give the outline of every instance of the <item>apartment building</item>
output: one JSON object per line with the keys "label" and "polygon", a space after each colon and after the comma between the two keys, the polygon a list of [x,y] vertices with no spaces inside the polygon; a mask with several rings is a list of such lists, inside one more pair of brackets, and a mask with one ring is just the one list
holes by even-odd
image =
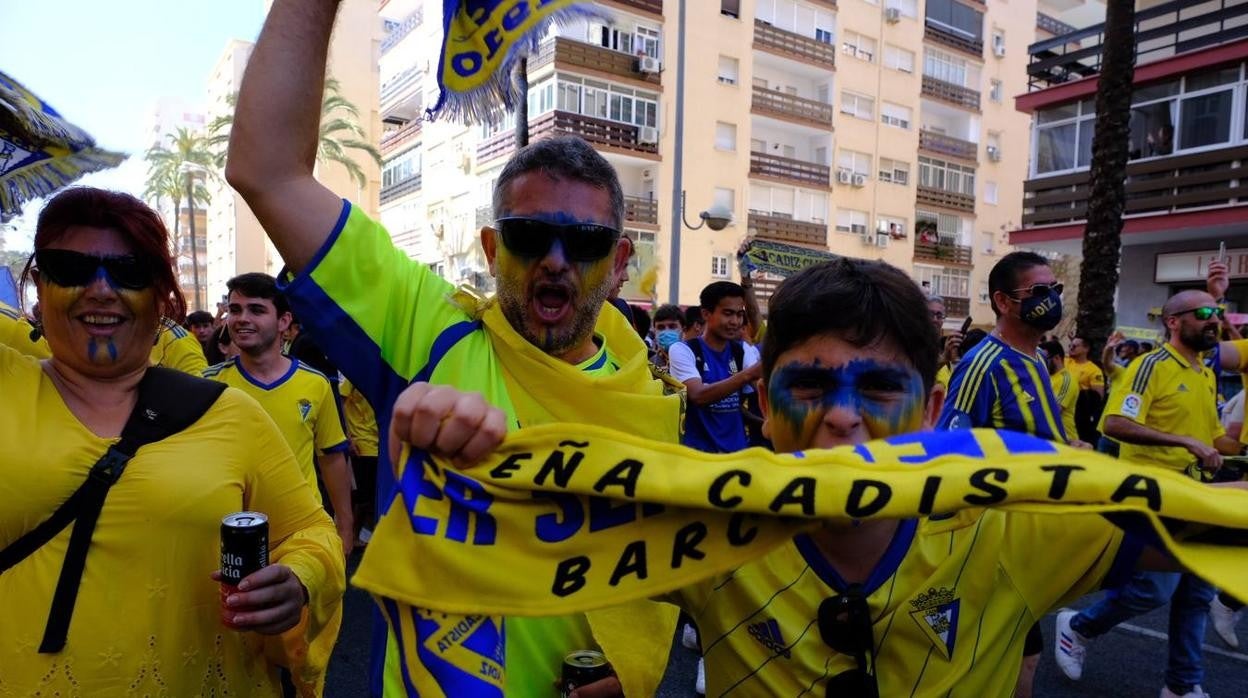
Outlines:
{"label": "apartment building", "polygon": [[[1248,200],[1243,193],[1243,168],[1248,166],[1248,77],[1244,74],[1248,51],[1248,5],[1176,0],[1137,3],[1136,26],[1137,50],[1126,187],[1127,197],[1117,309],[1120,328],[1137,337],[1156,339],[1161,328],[1160,307],[1171,294],[1186,288],[1204,288],[1208,262],[1225,242],[1231,260],[1232,284],[1227,300],[1231,312],[1248,311]],[[1031,90],[1017,99],[1017,109],[1033,116],[1030,169],[1024,187],[1022,225],[1010,234],[1014,244],[1080,256],[1090,185],[1089,167],[1095,115],[1096,82],[1100,69],[1104,6],[1092,1],[1041,0],[1038,40],[1029,49],[1028,77]]]}
{"label": "apartment building", "polygon": [[[986,5],[970,0],[839,0],[715,0],[685,4],[683,89],[676,84],[680,30],[676,0],[602,0],[594,5],[603,17],[554,28],[528,63],[530,138],[557,133],[578,134],[592,143],[619,171],[627,202],[626,231],[639,248],[624,295],[634,301],[695,303],[700,289],[713,280],[737,277],[735,254],[746,239],[772,240],[847,255],[885,259],[946,298],[953,324],[969,314],[985,324],[992,317],[986,294],[987,271],[1006,247],[1006,235],[1019,224],[1029,118],[1006,102],[1026,89],[1026,44],[1034,39],[1034,0]],[[420,112],[437,95],[433,83],[440,18],[437,3],[391,0],[381,8],[390,28],[382,47],[382,117],[391,129],[383,139],[382,217],[401,246],[457,281],[472,281],[484,270],[471,249],[480,225],[488,223],[491,185],[514,146],[512,114],[476,126],[420,122]],[[734,223],[719,231],[698,224],[698,212],[715,207],[732,211]],[[675,130],[676,90],[683,92],[684,128]],[[675,153],[683,159],[679,189],[675,185]],[[678,259],[679,288],[672,288],[672,258]],[[679,248],[673,250],[673,226],[682,226]]]}

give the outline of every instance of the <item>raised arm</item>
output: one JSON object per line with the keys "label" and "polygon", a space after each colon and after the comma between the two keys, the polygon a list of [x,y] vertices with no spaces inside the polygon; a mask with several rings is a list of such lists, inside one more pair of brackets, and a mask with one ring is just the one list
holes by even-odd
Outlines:
{"label": "raised arm", "polygon": [[274,0],[242,80],[228,150],[226,177],[251,208],[289,267],[297,272],[308,264],[330,234],[343,208],[339,198],[313,177],[318,141],[319,121],[329,40],[339,0]]}

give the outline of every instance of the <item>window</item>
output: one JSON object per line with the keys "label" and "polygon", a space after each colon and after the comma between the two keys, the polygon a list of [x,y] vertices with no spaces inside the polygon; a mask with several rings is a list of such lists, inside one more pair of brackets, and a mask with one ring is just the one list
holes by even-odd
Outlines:
{"label": "window", "polygon": [[981,236],[983,243],[983,253],[991,255],[995,254],[995,235],[990,231],[982,231]]}
{"label": "window", "polygon": [[944,297],[969,299],[970,271],[965,269],[951,268],[923,265],[915,265],[915,276],[920,285],[930,288],[930,292]]}
{"label": "window", "polygon": [[883,62],[885,67],[907,73],[914,73],[915,53],[896,46],[885,44],[883,56]]}
{"label": "window", "polygon": [[962,226],[962,221],[957,215],[920,210],[916,212],[916,230],[919,242],[924,242],[948,244],[961,244],[963,239]]}
{"label": "window", "polygon": [[766,142],[761,139],[754,139],[752,138],[750,142],[750,152],[758,153],[762,153],[766,152]]}
{"label": "window", "polygon": [[838,169],[851,172],[857,175],[870,176],[872,157],[870,154],[845,149],[840,149],[838,153],[837,163]]}
{"label": "window", "polygon": [[659,42],[659,30],[655,28],[638,25],[634,37],[634,43],[635,53],[643,54],[649,57],[657,59],[661,57]]}
{"label": "window", "polygon": [[1001,103],[1003,100],[1003,84],[1001,80],[994,79],[990,79],[989,98],[992,101],[996,103]]}
{"label": "window", "polygon": [[740,0],[721,0],[721,14],[735,18],[739,18],[740,12]]}
{"label": "window", "polygon": [[716,187],[713,192],[713,206],[722,210],[735,211],[735,193],[733,189],[729,188]]}
{"label": "window", "polygon": [[924,75],[959,86],[976,90],[980,89],[980,75],[979,68],[962,58],[940,50],[928,48],[925,53]]}
{"label": "window", "polygon": [[421,150],[413,149],[388,162],[383,166],[382,175],[382,186],[386,187],[399,184],[421,173]]}
{"label": "window", "polygon": [[992,46],[994,55],[998,57],[1003,57],[1005,54],[1005,40],[1004,31],[999,29],[994,29],[992,33]]}
{"label": "window", "polygon": [[986,144],[988,148],[994,149],[998,152],[1000,152],[1001,146],[1001,133],[996,131],[988,131],[986,135]]}
{"label": "window", "polygon": [[944,31],[963,36],[969,39],[978,41],[982,39],[983,19],[982,13],[954,0],[926,0],[926,23]]}
{"label": "window", "polygon": [[862,234],[867,232],[868,215],[866,212],[852,209],[837,209],[836,231],[840,232]]}
{"label": "window", "polygon": [[985,181],[984,198],[985,203],[992,205],[998,205],[998,183],[991,181]]}
{"label": "window", "polygon": [[815,40],[826,44],[835,44],[832,30],[820,28],[815,28]]}
{"label": "window", "polygon": [[752,77],[752,85],[759,88],[766,89],[769,87],[769,83],[767,79],[759,77]]}
{"label": "window", "polygon": [[873,62],[875,57],[877,44],[876,40],[853,31],[845,30],[842,35],[842,52],[868,62]]}
{"label": "window", "polygon": [[882,233],[887,233],[892,239],[905,239],[907,236],[907,219],[890,216],[879,216],[877,222],[877,232]]}
{"label": "window", "polygon": [[874,120],[874,99],[863,95],[859,95],[848,91],[843,91],[840,112],[847,114],[863,119],[870,120]]}
{"label": "window", "polygon": [[907,130],[911,127],[912,110],[908,107],[902,106],[887,102],[881,102],[881,122],[888,125]]}
{"label": "window", "polygon": [[716,122],[715,139],[715,148],[721,150],[736,151],[736,124],[721,122]]}
{"label": "window", "polygon": [[917,0],[887,0],[885,7],[889,9],[897,9],[902,16],[913,18],[917,17]]}
{"label": "window", "polygon": [[919,156],[920,180],[918,185],[944,191],[971,196],[975,196],[975,169],[931,158]]}
{"label": "window", "polygon": [[596,43],[605,48],[630,55],[634,55],[634,33],[616,26],[595,21],[589,24],[589,39],[591,43]]}
{"label": "window", "polygon": [[1036,112],[1036,138],[1034,164],[1036,174],[1067,171],[1088,165],[1091,157],[1091,143],[1095,117],[1093,100],[1086,100],[1080,103],[1072,103]]}
{"label": "window", "polygon": [[737,84],[739,72],[739,62],[737,58],[720,55],[718,61],[718,79],[720,83],[731,85]]}
{"label": "window", "polygon": [[909,163],[881,157],[879,163],[879,181],[903,185],[908,185],[909,177]]}
{"label": "window", "polygon": [[[560,76],[557,89],[549,96],[558,106],[546,105],[546,93],[543,92],[541,101],[535,105],[532,91],[530,95],[530,117],[554,108],[593,117],[619,121],[639,126],[658,127],[657,96],[641,91],[588,79]],[[543,106],[548,107],[535,112]]]}
{"label": "window", "polygon": [[729,258],[724,255],[712,255],[711,260],[711,276],[718,278],[729,278]]}

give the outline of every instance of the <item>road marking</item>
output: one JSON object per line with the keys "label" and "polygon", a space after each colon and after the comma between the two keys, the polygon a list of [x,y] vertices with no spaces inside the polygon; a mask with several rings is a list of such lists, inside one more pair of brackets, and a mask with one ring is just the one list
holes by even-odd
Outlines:
{"label": "road marking", "polygon": [[[1166,633],[1157,631],[1127,623],[1120,623],[1114,629],[1165,641],[1169,641]],[[1205,653],[1217,655],[1248,664],[1248,654],[1227,650],[1205,643],[1201,646]]]}

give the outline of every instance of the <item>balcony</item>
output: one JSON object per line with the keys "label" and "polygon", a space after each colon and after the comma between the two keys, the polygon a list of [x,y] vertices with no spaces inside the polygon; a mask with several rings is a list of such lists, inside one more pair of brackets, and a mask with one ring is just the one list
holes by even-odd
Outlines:
{"label": "balcony", "polygon": [[[930,241],[926,242],[916,239],[914,247],[914,260],[919,261],[938,262],[944,264],[955,264],[969,266],[973,264],[973,251],[971,247],[940,241],[934,242]],[[950,310],[946,305],[946,311]]]}
{"label": "balcony", "polygon": [[834,107],[829,104],[788,94],[780,91],[753,86],[752,112],[824,128],[832,129]]}
{"label": "balcony", "polygon": [[798,244],[823,250],[827,249],[828,228],[826,224],[795,220],[786,216],[749,211],[747,218],[748,235],[772,241]]}
{"label": "balcony", "polygon": [[380,51],[383,55],[396,45],[413,30],[421,25],[423,21],[423,7],[417,7],[414,11],[409,14],[400,24],[389,32],[383,39],[380,45]]}
{"label": "balcony", "polygon": [[613,0],[618,4],[662,17],[663,13],[663,4],[662,0]]}
{"label": "balcony", "polygon": [[551,41],[542,42],[537,55],[529,60],[529,69],[530,75],[537,69],[554,62],[560,68],[589,70],[601,76],[627,79],[661,86],[661,80],[659,72],[645,73],[639,71],[639,59],[634,56],[603,47],[564,37],[556,37]]}
{"label": "balcony", "polygon": [[401,197],[421,189],[421,173],[418,172],[405,179],[388,186],[383,186],[380,192],[380,204],[386,204]]}
{"label": "balcony", "polygon": [[960,107],[978,112],[981,110],[980,103],[980,93],[975,90],[944,81],[927,75],[923,75],[920,94]]}
{"label": "balcony", "polygon": [[928,18],[925,23],[924,38],[946,47],[951,48],[972,56],[983,61],[983,38],[974,38],[934,20]]}
{"label": "balcony", "polygon": [[817,163],[758,152],[750,152],[750,174],[805,185],[813,185],[824,188],[830,187],[830,167]]}
{"label": "balcony", "polygon": [[[1234,205],[1248,203],[1248,145],[1129,163],[1125,187],[1127,195],[1125,214],[1172,213],[1187,209]],[[1090,173],[1086,172],[1027,180],[1024,184],[1024,211],[1022,220],[1023,226],[1037,226],[1085,220],[1090,188]]]}
{"label": "balcony", "polygon": [[382,106],[382,112],[386,110],[392,100],[397,100],[410,88],[418,84],[422,71],[413,66],[394,76],[380,87],[380,97],[379,101]]}
{"label": "balcony", "polygon": [[1041,12],[1037,12],[1036,23],[1037,28],[1044,31],[1058,36],[1078,31],[1077,27],[1072,26]]}
{"label": "balcony", "polygon": [[777,28],[766,22],[755,18],[754,48],[766,50],[779,55],[823,67],[832,68],[835,64],[836,48],[834,44],[825,43],[810,37]]}
{"label": "balcony", "polygon": [[[552,111],[530,120],[530,140],[559,135],[576,135],[597,146],[601,146],[640,155],[651,160],[657,160],[657,145],[653,143],[642,143],[639,139],[639,126],[592,117],[564,111]],[[478,143],[477,152],[478,164],[510,155],[515,150],[515,137],[512,129],[506,129]]]}
{"label": "balcony", "polygon": [[944,303],[946,313],[948,317],[960,318],[970,316],[970,299],[948,296],[942,296]]}
{"label": "balcony", "polygon": [[974,212],[975,201],[974,196],[926,186],[918,185],[916,200],[918,204],[927,204],[950,209],[970,212]]}
{"label": "balcony", "polygon": [[422,119],[416,119],[399,128],[383,134],[379,144],[381,153],[384,157],[400,149],[404,146],[418,138],[421,132]]}
{"label": "balcony", "polygon": [[[1248,37],[1248,24],[1243,21],[1248,14],[1248,5],[1209,2],[1205,0],[1175,0],[1157,6],[1138,10],[1135,15],[1136,66],[1164,58]],[[1104,36],[1104,22],[1079,30],[1065,33],[1029,46],[1030,62],[1027,69],[1031,89],[1040,89],[1099,74]]]}
{"label": "balcony", "polygon": [[923,129],[920,131],[919,148],[929,152],[977,163],[978,151],[978,144],[929,130]]}
{"label": "balcony", "polygon": [[631,196],[624,196],[625,213],[624,218],[627,223],[658,224],[658,201],[652,198],[647,198]]}

